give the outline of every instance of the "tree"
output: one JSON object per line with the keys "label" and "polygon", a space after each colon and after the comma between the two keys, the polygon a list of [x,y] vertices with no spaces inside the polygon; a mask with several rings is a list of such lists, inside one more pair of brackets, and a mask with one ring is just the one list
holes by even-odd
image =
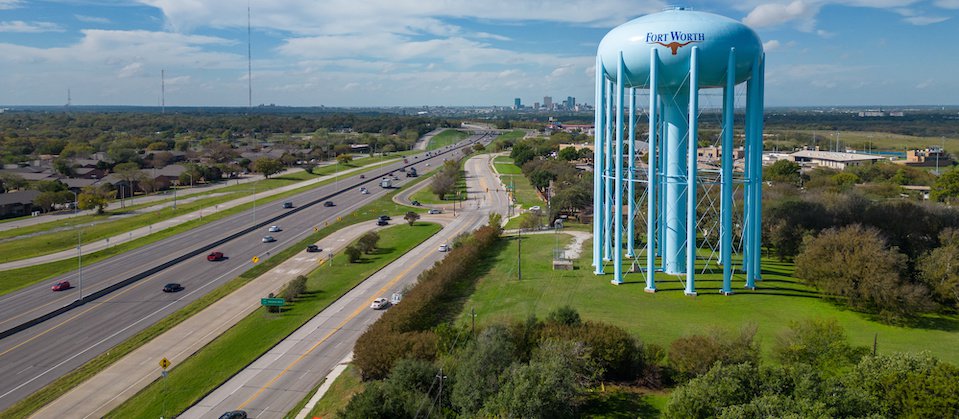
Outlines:
{"label": "tree", "polygon": [[262,157],[252,163],[252,168],[254,172],[261,173],[266,178],[283,170],[284,168],[283,164],[278,160],[267,157]]}
{"label": "tree", "polygon": [[524,229],[537,229],[543,226],[543,218],[541,213],[537,211],[529,211],[522,214],[520,218],[519,228]]}
{"label": "tree", "polygon": [[578,150],[573,147],[567,147],[560,150],[558,154],[559,158],[566,161],[572,161],[580,159],[580,154]]}
{"label": "tree", "polygon": [[433,176],[430,187],[432,192],[442,201],[446,195],[452,192],[455,185],[455,179],[445,173],[441,172]]}
{"label": "tree", "polygon": [[933,307],[928,302],[926,289],[922,285],[909,282],[903,274],[907,258],[895,248],[889,248],[877,229],[856,224],[838,229],[829,229],[804,241],[803,250],[796,258],[796,275],[826,293],[827,297],[855,308],[881,314],[888,319],[903,318],[930,311]]}
{"label": "tree", "polygon": [[763,179],[768,181],[781,182],[798,185],[800,180],[800,167],[798,163],[788,160],[779,160],[764,169],[763,174]]}
{"label": "tree", "polygon": [[482,407],[488,399],[497,394],[500,386],[499,377],[514,361],[514,346],[510,338],[509,332],[505,327],[498,325],[493,325],[481,331],[475,341],[471,342],[466,349],[457,355],[458,360],[454,372],[456,378],[450,399],[453,406],[464,416],[476,416]]}
{"label": "tree", "polygon": [[830,320],[807,320],[799,322],[791,322],[788,329],[778,336],[773,347],[773,352],[776,358],[785,365],[805,364],[815,368],[819,371],[827,373],[836,373],[840,368],[856,364],[867,351],[864,347],[854,348],[848,341],[845,331],[834,318]]}
{"label": "tree", "polygon": [[357,247],[352,245],[345,247],[344,252],[348,257],[349,263],[356,263],[360,260],[362,253]]}
{"label": "tree", "polygon": [[531,160],[535,159],[535,154],[532,147],[528,144],[524,142],[514,144],[510,154],[510,156],[514,161],[514,165],[521,167],[526,163]]}
{"label": "tree", "polygon": [[27,183],[25,179],[19,175],[7,173],[2,173],[0,176],[0,188],[2,188],[3,192],[8,192],[12,190],[19,190],[25,187]]}
{"label": "tree", "polygon": [[495,212],[491,212],[488,216],[488,225],[494,228],[502,234],[502,220],[503,218],[501,214]]}
{"label": "tree", "polygon": [[738,335],[731,335],[715,329],[709,335],[693,335],[685,336],[675,340],[670,344],[668,364],[680,380],[685,380],[704,374],[718,362],[725,364],[734,364],[749,363],[757,365],[759,360],[759,347],[755,341],[756,325],[749,325],[741,329]]}
{"label": "tree", "polygon": [[281,296],[286,300],[291,302],[297,297],[306,291],[306,283],[308,278],[304,275],[300,275],[295,278],[286,284],[286,285],[280,293]]}
{"label": "tree", "polygon": [[102,188],[97,188],[92,186],[84,187],[83,191],[78,196],[78,207],[82,210],[86,210],[96,208],[96,213],[99,215],[104,213],[104,209],[108,206],[109,197],[109,193]]}
{"label": "tree", "polygon": [[919,260],[918,265],[921,280],[927,285],[938,302],[955,309],[959,309],[959,230],[948,228],[941,232],[939,238],[941,246],[928,253]]}
{"label": "tree", "polygon": [[159,186],[159,183],[156,178],[149,176],[144,176],[139,182],[139,186],[141,190],[148,194],[155,192]]}
{"label": "tree", "polygon": [[357,241],[356,246],[361,252],[368,254],[376,250],[378,241],[380,240],[380,236],[374,231],[369,231],[361,236]]}
{"label": "tree", "polygon": [[884,417],[936,418],[959,417],[959,367],[942,362],[926,353],[896,353],[892,354],[865,357],[842,382],[846,386],[863,392],[870,397],[871,404],[877,407]]}
{"label": "tree", "polygon": [[673,391],[667,404],[664,416],[668,418],[704,418],[717,417],[725,407],[735,405],[747,403],[757,394],[760,384],[758,367],[752,363],[732,364],[717,363],[700,377],[694,379]]}
{"label": "tree", "polygon": [[415,222],[419,219],[420,219],[420,215],[417,213],[412,211],[408,211],[404,216],[404,218],[410,226],[413,226]]}
{"label": "tree", "polygon": [[119,187],[125,188],[128,193],[124,193],[121,188],[121,196],[130,197],[134,195],[134,187],[137,186],[138,182],[147,176],[140,170],[139,164],[131,162],[118,164],[114,168],[114,173],[124,184]]}
{"label": "tree", "polygon": [[932,198],[938,201],[950,201],[959,198],[959,167],[948,171],[939,176],[932,187]]}
{"label": "tree", "polygon": [[353,159],[352,155],[344,153],[336,156],[336,161],[340,164],[347,165],[345,164],[351,163]]}
{"label": "tree", "polygon": [[71,163],[67,160],[62,158],[58,158],[53,161],[53,167],[56,172],[64,176],[68,177],[72,177],[75,175],[75,171]]}

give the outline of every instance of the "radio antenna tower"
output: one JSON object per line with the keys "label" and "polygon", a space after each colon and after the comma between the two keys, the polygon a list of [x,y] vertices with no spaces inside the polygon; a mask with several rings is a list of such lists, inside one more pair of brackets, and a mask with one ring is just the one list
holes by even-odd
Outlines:
{"label": "radio antenna tower", "polygon": [[248,1],[248,112],[252,114],[252,58],[251,45],[252,41],[251,30],[251,7]]}
{"label": "radio antenna tower", "polygon": [[68,92],[66,105],[64,106],[68,107],[72,105],[71,92],[71,91],[68,87]]}
{"label": "radio antenna tower", "polygon": [[165,113],[165,70],[161,68],[161,113]]}

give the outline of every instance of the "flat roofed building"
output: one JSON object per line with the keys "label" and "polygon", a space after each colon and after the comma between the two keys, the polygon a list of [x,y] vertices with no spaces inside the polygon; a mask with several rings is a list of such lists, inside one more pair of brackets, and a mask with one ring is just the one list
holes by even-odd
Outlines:
{"label": "flat roofed building", "polygon": [[790,159],[806,167],[824,167],[842,170],[850,166],[858,166],[868,164],[873,164],[878,161],[886,159],[885,157],[866,154],[807,150],[801,150],[790,155]]}

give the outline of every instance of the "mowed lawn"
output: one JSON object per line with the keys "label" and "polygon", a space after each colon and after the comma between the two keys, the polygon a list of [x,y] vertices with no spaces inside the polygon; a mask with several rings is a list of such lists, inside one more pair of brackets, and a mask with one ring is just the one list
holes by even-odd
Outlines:
{"label": "mowed lawn", "polygon": [[465,132],[463,132],[452,129],[448,129],[431,138],[427,147],[428,150],[433,150],[454,144],[465,139],[470,135]]}
{"label": "mowed lawn", "polygon": [[[843,309],[819,298],[817,293],[790,277],[793,267],[775,260],[764,260],[764,279],[755,291],[743,290],[743,277],[734,278],[733,288],[737,293],[731,296],[718,295],[722,273],[697,275],[697,297],[683,295],[683,285],[678,277],[660,276],[657,284],[658,294],[644,293],[644,278],[638,273],[627,276],[625,285],[610,285],[611,275],[595,276],[591,266],[591,244],[588,240],[574,271],[552,271],[551,254],[554,247],[564,247],[570,236],[547,234],[524,236],[522,246],[522,281],[517,281],[517,247],[515,238],[505,238],[510,242],[498,256],[490,272],[478,282],[475,293],[464,306],[465,311],[475,307],[478,324],[523,319],[532,314],[542,318],[553,309],[567,304],[579,310],[584,319],[605,321],[625,328],[644,342],[654,343],[666,347],[676,338],[695,333],[705,333],[715,328],[732,332],[750,323],[758,325],[758,339],[768,357],[776,336],[788,327],[790,322],[807,319],[835,319],[845,328],[853,344],[871,347],[877,336],[879,353],[928,351],[939,358],[959,365],[959,317],[931,317],[923,328],[892,326],[873,321],[866,315]],[[459,321],[466,322],[469,315],[464,313]]]}

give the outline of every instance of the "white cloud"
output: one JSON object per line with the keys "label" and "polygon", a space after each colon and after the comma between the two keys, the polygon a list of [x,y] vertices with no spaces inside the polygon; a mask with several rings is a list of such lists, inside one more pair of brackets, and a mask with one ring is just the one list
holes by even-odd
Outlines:
{"label": "white cloud", "polygon": [[87,23],[98,23],[102,24],[111,23],[110,19],[104,17],[100,17],[83,15],[75,15],[74,17],[79,21]]}
{"label": "white cloud", "polygon": [[509,41],[513,39],[505,36],[489,33],[483,32],[477,32],[471,36],[482,39],[492,39],[502,41]]}
{"label": "white cloud", "polygon": [[766,52],[771,52],[776,50],[780,48],[782,46],[781,45],[780,41],[776,40],[769,40],[771,41],[764,42],[763,45],[763,50]]}
{"label": "white cloud", "polygon": [[18,8],[22,4],[22,0],[0,0],[0,10],[6,10]]}
{"label": "white cloud", "polygon": [[800,21],[800,25],[810,30],[815,24],[815,16],[819,13],[820,6],[803,0],[796,0],[786,4],[773,3],[760,5],[753,9],[742,21],[749,26],[760,28],[780,25],[792,21]]}
{"label": "white cloud", "polygon": [[906,22],[914,25],[921,26],[944,22],[945,21],[950,19],[950,17],[938,16],[912,16],[902,19]]}
{"label": "white cloud", "polygon": [[49,22],[36,22],[14,21],[5,21],[0,23],[0,32],[23,33],[61,32],[65,30],[55,23]]}
{"label": "white cloud", "polygon": [[938,7],[948,9],[959,9],[959,0],[937,0],[933,3]]}
{"label": "white cloud", "polygon": [[144,66],[141,62],[136,62],[127,65],[123,67],[118,71],[117,76],[119,78],[129,78],[144,75]]}

